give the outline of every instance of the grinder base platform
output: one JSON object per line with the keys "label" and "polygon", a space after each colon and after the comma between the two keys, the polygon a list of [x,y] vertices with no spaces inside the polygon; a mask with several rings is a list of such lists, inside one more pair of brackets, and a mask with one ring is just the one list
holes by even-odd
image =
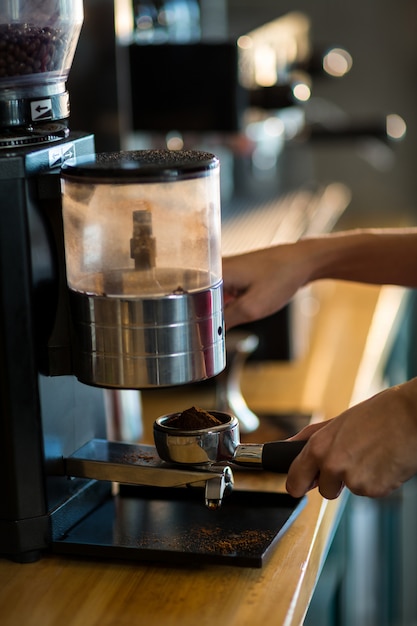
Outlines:
{"label": "grinder base platform", "polygon": [[123,559],[183,564],[198,566],[211,563],[244,567],[261,567],[277,542],[296,518],[306,502],[306,498],[296,499],[284,493],[241,491],[236,490],[224,500],[222,507],[216,511],[209,510],[204,506],[201,488],[164,488],[121,486],[118,496],[110,496],[95,510],[60,536],[55,537],[52,547],[54,552],[68,555]]}

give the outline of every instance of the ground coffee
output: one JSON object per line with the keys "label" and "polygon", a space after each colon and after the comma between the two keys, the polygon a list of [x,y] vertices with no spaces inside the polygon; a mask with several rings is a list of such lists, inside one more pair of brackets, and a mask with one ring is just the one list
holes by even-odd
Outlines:
{"label": "ground coffee", "polygon": [[221,425],[223,422],[213,415],[203,409],[194,406],[185,410],[181,413],[176,414],[167,419],[163,424],[167,426],[184,430],[196,430],[208,428],[215,426]]}

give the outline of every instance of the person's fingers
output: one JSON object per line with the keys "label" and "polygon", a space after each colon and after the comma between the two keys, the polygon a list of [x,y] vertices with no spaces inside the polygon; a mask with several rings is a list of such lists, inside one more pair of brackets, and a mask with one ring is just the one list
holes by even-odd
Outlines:
{"label": "person's fingers", "polygon": [[256,286],[236,297],[232,297],[228,296],[225,302],[224,314],[226,329],[244,323],[248,323],[263,318],[269,310],[264,311],[264,300],[262,297],[262,288]]}
{"label": "person's fingers", "polygon": [[319,491],[324,498],[331,500],[337,498],[340,494],[344,487],[344,482],[334,475],[322,472],[319,477],[317,486],[318,486]]}
{"label": "person's fingers", "polygon": [[288,438],[288,440],[307,440],[316,432],[320,430],[327,425],[333,420],[330,419],[326,421],[317,422],[310,424],[304,427],[294,435]]}
{"label": "person's fingers", "polygon": [[224,314],[224,318],[226,330],[229,330],[234,327],[244,322],[240,309],[235,299],[231,298],[225,301]]}
{"label": "person's fingers", "polygon": [[289,469],[286,482],[286,488],[289,494],[295,497],[300,497],[316,486],[319,476],[319,468],[316,461],[308,452],[308,442],[306,445],[292,463]]}
{"label": "person's fingers", "polygon": [[310,457],[302,458],[302,452],[293,462],[288,473],[286,484],[286,488],[289,494],[295,497],[301,497],[314,488],[318,487],[320,494],[325,498],[330,500],[338,497],[345,486],[343,480],[333,473],[319,470],[318,464]]}

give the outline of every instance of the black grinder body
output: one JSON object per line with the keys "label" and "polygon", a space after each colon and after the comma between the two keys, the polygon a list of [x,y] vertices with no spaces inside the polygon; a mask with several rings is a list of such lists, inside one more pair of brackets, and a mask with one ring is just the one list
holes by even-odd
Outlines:
{"label": "black grinder body", "polygon": [[91,438],[105,436],[105,408],[103,391],[80,383],[72,374],[71,357],[70,324],[67,305],[60,188],[60,165],[67,157],[95,152],[93,136],[71,132],[67,139],[36,147],[8,148],[0,152],[0,454],[0,472],[3,478],[3,488],[0,500],[0,553],[19,561],[33,560],[50,545],[54,532],[52,517],[60,525],[60,509],[66,507],[65,520],[85,514],[85,507],[93,506],[94,499],[85,496],[93,482],[82,479],[69,479],[64,475],[63,459]]}

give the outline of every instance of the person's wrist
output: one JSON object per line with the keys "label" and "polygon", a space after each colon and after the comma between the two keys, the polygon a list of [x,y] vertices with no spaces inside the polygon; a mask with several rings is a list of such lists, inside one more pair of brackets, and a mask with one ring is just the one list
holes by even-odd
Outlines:
{"label": "person's wrist", "polygon": [[417,429],[417,378],[414,378],[406,382],[393,388],[392,389],[401,396],[401,401],[407,414],[414,422]]}
{"label": "person's wrist", "polygon": [[300,240],[294,244],[296,255],[296,262],[300,266],[300,270],[304,277],[303,284],[305,285],[318,279],[325,278],[326,256],[327,256],[326,247],[324,238],[308,238]]}

